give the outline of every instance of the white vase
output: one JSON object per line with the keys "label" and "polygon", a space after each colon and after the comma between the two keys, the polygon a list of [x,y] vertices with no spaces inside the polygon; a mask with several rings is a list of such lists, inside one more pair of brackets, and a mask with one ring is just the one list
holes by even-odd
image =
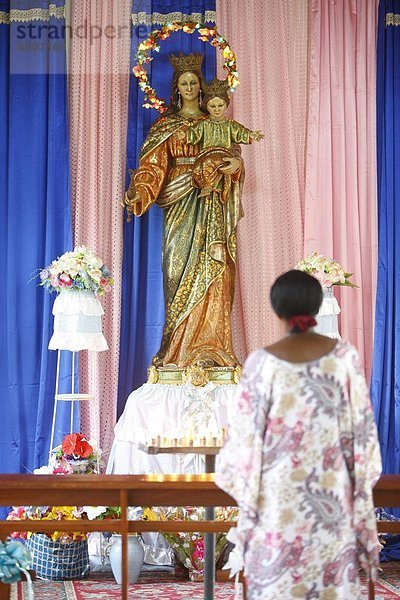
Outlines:
{"label": "white vase", "polygon": [[317,325],[314,329],[315,332],[331,338],[341,339],[338,329],[338,315],[341,311],[338,302],[334,295],[333,286],[327,288],[323,288],[323,301],[316,317]]}
{"label": "white vase", "polygon": [[[144,549],[140,537],[136,534],[128,534],[128,583],[132,584],[136,582],[138,578],[143,565],[144,557]],[[122,584],[122,536],[119,534],[112,534],[110,552],[109,552],[111,568],[117,584]]]}
{"label": "white vase", "polygon": [[57,296],[53,305],[54,325],[54,332],[50,341],[48,348],[52,350],[67,350],[75,352],[82,350],[87,350],[100,351],[107,350],[108,346],[102,332],[102,323],[101,319],[104,313],[102,306],[95,293],[89,290],[76,291],[74,290],[62,290]]}

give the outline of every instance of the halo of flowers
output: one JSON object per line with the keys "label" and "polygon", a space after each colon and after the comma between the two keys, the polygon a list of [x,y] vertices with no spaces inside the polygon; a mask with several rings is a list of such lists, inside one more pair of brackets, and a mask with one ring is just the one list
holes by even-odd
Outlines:
{"label": "halo of flowers", "polygon": [[138,44],[137,51],[135,56],[136,64],[133,68],[133,73],[139,80],[139,86],[145,95],[145,101],[142,107],[149,108],[154,108],[161,113],[167,111],[166,101],[158,97],[155,89],[151,87],[146,70],[143,65],[150,63],[153,59],[150,55],[151,51],[160,52],[160,42],[168,38],[171,33],[181,30],[188,34],[198,33],[200,40],[213,46],[221,50],[224,60],[223,68],[228,71],[226,79],[228,80],[230,92],[234,92],[239,82],[239,75],[237,71],[236,61],[236,57],[227,40],[218,31],[216,27],[208,27],[207,25],[193,21],[174,21],[165,24],[159,30],[153,30],[147,38]]}

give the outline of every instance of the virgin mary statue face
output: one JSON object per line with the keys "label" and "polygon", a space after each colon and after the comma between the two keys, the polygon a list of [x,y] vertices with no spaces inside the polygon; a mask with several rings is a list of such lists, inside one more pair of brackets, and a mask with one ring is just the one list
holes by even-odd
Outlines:
{"label": "virgin mary statue face", "polygon": [[183,100],[191,101],[195,99],[199,96],[200,88],[200,82],[198,77],[196,74],[189,72],[184,72],[178,79],[177,87],[181,95]]}

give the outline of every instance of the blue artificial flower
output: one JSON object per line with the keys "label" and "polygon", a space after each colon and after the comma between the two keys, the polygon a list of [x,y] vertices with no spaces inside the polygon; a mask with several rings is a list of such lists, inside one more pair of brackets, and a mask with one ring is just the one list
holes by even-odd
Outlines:
{"label": "blue artificial flower", "polygon": [[81,290],[85,288],[85,286],[84,282],[79,279],[77,279],[73,281],[73,287],[77,289]]}
{"label": "blue artificial flower", "polygon": [[26,570],[30,568],[31,558],[29,551],[22,543],[17,541],[8,540],[4,543],[0,542],[0,580],[4,583],[9,584],[17,582],[21,580],[21,569]]}

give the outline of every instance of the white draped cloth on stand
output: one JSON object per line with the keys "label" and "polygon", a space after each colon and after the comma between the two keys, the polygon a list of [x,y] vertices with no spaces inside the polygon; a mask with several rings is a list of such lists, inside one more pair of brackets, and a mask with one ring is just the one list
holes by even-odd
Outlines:
{"label": "white draped cloth on stand", "polygon": [[338,328],[338,315],[341,311],[340,307],[334,295],[332,286],[327,288],[323,288],[323,301],[316,317],[317,325],[314,329],[315,332],[331,338],[341,339],[341,337]]}
{"label": "white draped cloth on stand", "polygon": [[81,350],[103,351],[108,349],[108,344],[102,332],[102,317],[105,313],[99,300],[93,291],[87,290],[76,291],[74,290],[63,290],[57,296],[54,302],[53,308],[54,322],[54,331],[48,346],[49,350],[68,350],[72,352],[77,352]]}

